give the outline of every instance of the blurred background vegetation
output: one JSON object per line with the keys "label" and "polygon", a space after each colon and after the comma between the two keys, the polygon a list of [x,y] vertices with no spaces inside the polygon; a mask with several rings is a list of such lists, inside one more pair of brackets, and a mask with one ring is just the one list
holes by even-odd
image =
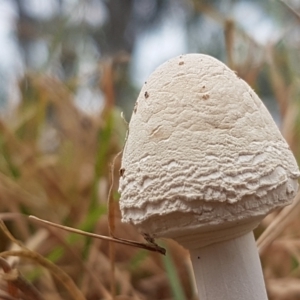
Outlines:
{"label": "blurred background vegetation", "polygon": [[[264,1],[228,0],[218,1],[178,0],[0,0],[0,217],[5,223],[1,223],[0,240],[0,299],[114,299],[133,300],[173,299],[180,300],[197,299],[188,253],[173,241],[163,241],[168,253],[166,257],[144,250],[79,236],[45,226],[28,219],[25,215],[34,215],[61,224],[108,236],[108,218],[107,197],[112,183],[111,214],[117,236],[132,240],[143,241],[135,229],[120,222],[117,194],[120,158],[112,165],[113,159],[123,146],[127,128],[126,121],[121,116],[121,110],[128,122],[141,85],[157,66],[171,57],[190,52],[207,53],[223,61],[251,85],[265,103],[299,161],[300,157],[300,121],[299,117],[300,85],[300,0],[268,0]],[[300,212],[298,196],[293,206],[268,216],[254,233],[259,237],[260,252],[270,300],[300,299]]]}

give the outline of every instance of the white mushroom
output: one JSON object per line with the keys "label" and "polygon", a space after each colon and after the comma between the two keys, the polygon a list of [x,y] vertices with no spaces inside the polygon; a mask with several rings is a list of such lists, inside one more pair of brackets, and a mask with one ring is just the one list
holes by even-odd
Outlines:
{"label": "white mushroom", "polygon": [[277,208],[290,204],[298,189],[299,170],[294,157],[265,106],[251,88],[232,71],[221,62],[209,56],[200,54],[188,54],[171,59],[155,70],[143,87],[136,103],[129,127],[129,132],[122,159],[122,174],[119,188],[121,195],[120,204],[123,222],[132,223],[146,236],[172,238],[190,251],[199,293],[201,299],[246,300],[254,299],[261,300],[267,299],[261,267],[252,231],[267,214]]}

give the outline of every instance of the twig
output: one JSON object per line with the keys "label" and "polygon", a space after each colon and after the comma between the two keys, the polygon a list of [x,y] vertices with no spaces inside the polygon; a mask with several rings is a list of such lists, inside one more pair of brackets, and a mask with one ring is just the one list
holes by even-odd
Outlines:
{"label": "twig", "polygon": [[109,235],[113,237],[116,237],[114,236],[115,226],[115,221],[114,223],[115,217],[115,211],[113,203],[114,199],[112,195],[113,188],[114,182],[114,171],[115,163],[118,157],[122,154],[123,150],[119,152],[118,152],[113,159],[111,166],[110,165],[111,182],[109,190],[107,199],[108,211],[108,223]]}
{"label": "twig", "polygon": [[[109,234],[111,237],[115,238],[114,232],[115,230],[115,212],[114,199],[112,193],[114,185],[114,171],[116,159],[119,157],[123,150],[119,152],[118,152],[113,159],[112,163],[110,167],[111,181],[109,190],[108,195],[107,203],[108,207],[108,224]],[[115,300],[116,295],[116,291],[115,270],[115,245],[111,243],[110,242],[109,248],[109,252],[111,271],[111,292],[113,300]]]}
{"label": "twig", "polygon": [[130,246],[144,249],[155,252],[158,252],[164,255],[166,254],[166,250],[163,248],[155,244],[147,244],[125,239],[114,237],[115,238],[96,234],[87,232],[77,229],[61,225],[35,217],[36,216],[29,216],[29,218],[47,225],[62,229],[63,230],[74,233],[90,237],[104,240]]}

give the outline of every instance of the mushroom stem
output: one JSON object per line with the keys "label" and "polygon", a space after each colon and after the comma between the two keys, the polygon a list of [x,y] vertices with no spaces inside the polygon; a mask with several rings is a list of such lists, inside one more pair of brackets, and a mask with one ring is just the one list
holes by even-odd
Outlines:
{"label": "mushroom stem", "polygon": [[253,233],[252,231],[240,237],[226,241],[217,243],[201,248],[190,250],[190,254],[194,270],[200,300],[216,299],[231,300],[253,300],[257,299],[264,300],[268,300],[265,286],[261,265]]}

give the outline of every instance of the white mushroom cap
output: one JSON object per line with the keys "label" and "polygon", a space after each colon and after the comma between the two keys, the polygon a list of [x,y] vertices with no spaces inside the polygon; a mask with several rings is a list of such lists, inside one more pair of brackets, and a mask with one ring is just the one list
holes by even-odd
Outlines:
{"label": "white mushroom cap", "polygon": [[221,62],[209,56],[200,54],[188,54],[171,59],[155,70],[144,85],[138,98],[129,126],[129,131],[122,159],[122,173],[119,190],[121,194],[120,203],[123,222],[129,222],[137,226],[142,233],[155,237],[165,237],[172,238],[189,248],[202,246],[242,235],[254,229],[265,215],[276,208],[290,204],[298,189],[299,170],[294,157],[268,111],[253,90],[231,70]]}

